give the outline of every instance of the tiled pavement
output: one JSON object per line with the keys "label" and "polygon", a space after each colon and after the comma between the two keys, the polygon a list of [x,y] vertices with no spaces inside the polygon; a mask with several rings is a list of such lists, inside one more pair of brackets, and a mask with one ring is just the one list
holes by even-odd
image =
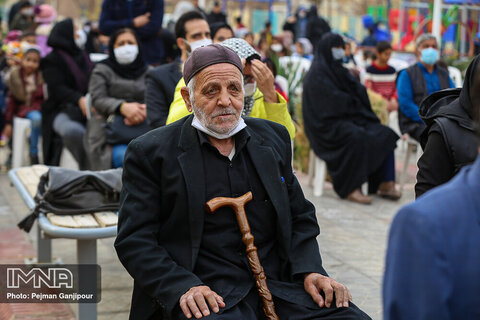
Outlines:
{"label": "tiled pavement", "polygon": [[[321,233],[318,239],[325,268],[330,275],[350,287],[355,303],[374,319],[381,319],[381,285],[388,228],[394,215],[400,206],[413,200],[413,184],[416,167],[412,164],[409,168],[409,175],[402,199],[397,203],[375,197],[373,204],[368,206],[356,204],[341,200],[336,196],[327,182],[324,195],[319,198],[313,197],[311,188],[307,186],[306,175],[297,174],[302,184],[306,197],[314,203],[317,209],[317,216],[321,229]],[[98,319],[104,320],[111,319],[127,319],[132,288],[132,279],[119,263],[113,248],[113,238],[97,240],[98,262],[102,268],[102,300],[98,306]],[[26,207],[16,191],[10,184],[7,175],[0,174],[0,247],[6,245],[2,239],[8,238],[6,233],[15,230],[15,225],[27,212]],[[53,256],[61,258],[64,263],[75,263],[76,256],[74,240],[58,239],[52,242]],[[29,235],[23,234],[24,239],[30,241],[35,248],[35,227]],[[27,246],[18,256],[30,256],[33,254]],[[70,305],[72,310],[76,313],[76,305]],[[55,319],[47,316],[39,319]],[[400,153],[396,160],[403,159]],[[402,163],[397,163],[398,170]]]}

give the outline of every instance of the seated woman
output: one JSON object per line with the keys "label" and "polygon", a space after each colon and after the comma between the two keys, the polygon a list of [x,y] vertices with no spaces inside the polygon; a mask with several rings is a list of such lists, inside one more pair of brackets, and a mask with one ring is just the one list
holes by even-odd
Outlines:
{"label": "seated woman", "polygon": [[479,109],[480,99],[480,58],[478,55],[468,67],[462,89],[447,89],[434,93],[425,99],[420,106],[419,114],[426,126],[421,136],[421,142],[424,152],[418,162],[417,182],[415,186],[415,193],[417,198],[431,189],[450,180],[464,166],[474,162],[478,153],[477,144],[475,137],[473,125],[474,110]]}
{"label": "seated woman", "polygon": [[[118,29],[111,37],[109,44],[109,57],[97,64],[92,72],[89,84],[89,92],[92,98],[92,104],[96,111],[102,115],[105,119],[111,116],[123,116],[125,125],[140,128],[146,119],[146,106],[144,102],[145,88],[145,77],[148,68],[142,57],[141,51],[138,45],[138,39],[133,30],[128,28]],[[91,157],[91,163],[101,159],[109,159],[105,164],[92,163],[92,167],[98,170],[112,167],[116,168],[123,166],[123,158],[129,141],[123,141],[122,143],[114,145],[110,148],[105,145],[100,146],[106,155]],[[104,136],[99,136],[97,140],[107,142]],[[105,131],[99,130],[98,135],[105,135]]]}
{"label": "seated woman", "polygon": [[72,19],[68,18],[57,23],[53,28],[48,39],[47,43],[53,50],[41,61],[41,70],[48,88],[48,99],[42,106],[42,131],[44,163],[50,165],[59,165],[62,143],[71,153],[77,162],[81,171],[89,168],[87,157],[82,143],[85,129],[87,101],[85,96],[88,88],[88,81],[93,65],[83,48],[85,44],[86,36],[82,29],[75,27]]}
{"label": "seated woman", "polygon": [[351,201],[367,204],[371,203],[372,199],[361,193],[360,188],[363,183],[369,182],[369,193],[376,193],[389,199],[399,199],[401,195],[395,187],[394,151],[398,137],[391,129],[381,124],[373,112],[365,88],[342,65],[342,60],[344,56],[344,42],[341,36],[333,33],[328,33],[323,36],[318,45],[318,49],[311,67],[304,79],[303,100],[303,116],[306,134],[315,153],[318,157],[326,161],[328,170],[332,178],[334,189],[338,195]]}
{"label": "seated woman", "polygon": [[39,164],[38,153],[38,144],[41,133],[41,105],[44,101],[43,82],[42,74],[39,69],[40,61],[40,48],[31,46],[24,52],[19,67],[13,67],[9,78],[7,102],[5,114],[6,125],[1,135],[11,139],[12,133],[12,125],[14,116],[29,119],[31,123],[30,146],[30,156],[31,164]]}

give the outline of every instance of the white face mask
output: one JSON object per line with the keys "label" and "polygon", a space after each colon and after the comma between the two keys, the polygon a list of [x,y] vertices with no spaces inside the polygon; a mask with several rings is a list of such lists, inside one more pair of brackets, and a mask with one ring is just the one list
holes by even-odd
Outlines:
{"label": "white face mask", "polygon": [[27,8],[20,12],[24,15],[27,16],[33,16],[34,14],[34,9],[32,6],[31,8]]}
{"label": "white face mask", "polygon": [[331,49],[332,53],[332,56],[334,60],[342,60],[345,56],[345,50],[340,48],[333,48]]}
{"label": "white face mask", "polygon": [[213,131],[209,129],[197,118],[196,113],[192,122],[192,126],[208,135],[209,135],[217,139],[225,139],[229,138],[233,136],[244,128],[246,127],[246,125],[242,117],[240,117],[238,122],[237,124],[230,132],[226,133],[218,133]]}
{"label": "white face mask", "polygon": [[83,49],[85,45],[87,40],[87,36],[84,30],[80,29],[79,28],[76,32],[77,37],[74,38],[75,44],[76,44],[78,48]]}
{"label": "white face mask", "polygon": [[248,83],[244,85],[244,92],[245,96],[253,96],[256,90],[256,82],[252,82],[254,83]]}
{"label": "white face mask", "polygon": [[283,48],[281,44],[272,44],[271,46],[271,50],[277,53],[282,51],[282,47]]}
{"label": "white face mask", "polygon": [[186,44],[190,46],[190,51],[186,51],[190,54],[195,50],[198,48],[212,44],[212,40],[207,38],[199,40],[198,40],[191,43],[185,40]]}
{"label": "white face mask", "polygon": [[137,45],[124,45],[122,46],[114,49],[114,54],[115,58],[119,64],[124,65],[134,62],[138,55],[139,50]]}

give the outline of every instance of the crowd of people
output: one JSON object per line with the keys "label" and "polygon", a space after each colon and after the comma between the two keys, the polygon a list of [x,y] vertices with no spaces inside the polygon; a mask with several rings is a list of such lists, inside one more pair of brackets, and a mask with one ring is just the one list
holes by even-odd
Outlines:
{"label": "crowd of people", "polygon": [[[48,4],[32,5],[28,0],[22,0],[11,6],[0,68],[2,81],[1,146],[11,145],[14,116],[31,120],[30,147],[30,164],[40,163],[40,146],[44,165],[58,165],[63,148],[69,149],[82,171],[124,167],[124,188],[116,246],[120,259],[136,281],[132,311],[147,317],[165,313],[198,317],[210,315],[205,298],[214,314],[227,303],[236,307],[228,310],[232,318],[257,314],[259,300],[250,285],[235,287],[235,278],[250,277],[243,264],[245,256],[234,254],[240,245],[231,221],[205,218],[205,232],[195,233],[197,221],[185,213],[200,214],[190,207],[216,196],[238,196],[253,188],[255,201],[250,205],[266,216],[253,217],[252,226],[265,250],[260,252],[261,260],[267,261],[265,270],[272,283],[274,299],[281,314],[297,313],[300,304],[310,309],[312,317],[329,317],[310,302],[328,307],[333,317],[345,319],[368,319],[367,315],[353,305],[347,289],[329,277],[322,266],[315,238],[318,234],[313,207],[304,197],[291,169],[291,142],[295,140],[296,126],[288,107],[289,91],[277,70],[279,58],[289,56],[309,62],[310,68],[303,80],[302,110],[306,135],[315,154],[326,162],[334,189],[340,198],[362,204],[372,204],[374,194],[396,201],[403,195],[396,188],[394,149],[400,136],[389,127],[389,113],[398,112],[400,135],[417,140],[425,151],[418,163],[416,196],[452,179],[478,157],[473,124],[479,108],[478,87],[478,57],[468,67],[463,88],[455,88],[446,67],[441,63],[437,39],[432,34],[423,34],[416,39],[417,63],[401,71],[388,64],[393,50],[389,42],[375,38],[374,28],[365,40],[363,68],[354,58],[355,44],[345,36],[332,31],[315,6],[301,7],[287,20],[280,35],[274,33],[268,20],[261,34],[253,34],[237,16],[235,26],[230,26],[219,2],[214,2],[212,12],[208,14],[194,0],[170,27],[162,29],[164,6],[163,0],[103,1],[99,21],[80,25],[70,18],[58,20],[55,9]],[[389,267],[405,268],[396,255],[409,249],[403,244],[388,250],[384,310],[394,318],[406,281],[400,283]],[[404,232],[402,224],[393,230],[391,243],[400,242]],[[212,261],[218,262],[224,281],[212,276]],[[332,291],[336,294],[336,307],[351,306],[348,311],[332,311]],[[215,230],[223,230],[220,236],[228,240],[222,245],[215,241]],[[422,197],[421,208],[426,207],[432,197]],[[362,193],[361,186],[367,182],[368,194]],[[154,267],[165,272],[156,278]],[[413,207],[401,214],[404,221]],[[279,237],[279,230],[293,236]],[[305,291],[314,299],[305,300]],[[192,299],[199,295],[203,298],[192,303]]]}

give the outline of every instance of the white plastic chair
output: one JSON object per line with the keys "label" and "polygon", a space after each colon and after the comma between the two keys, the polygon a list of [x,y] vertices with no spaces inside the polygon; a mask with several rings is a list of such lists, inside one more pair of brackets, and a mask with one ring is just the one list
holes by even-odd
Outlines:
{"label": "white plastic chair", "polygon": [[326,162],[319,158],[314,154],[313,150],[310,150],[309,158],[308,181],[310,186],[313,186],[313,196],[319,197],[323,195],[325,181],[327,170]]}
{"label": "white plastic chair", "polygon": [[[316,156],[312,149],[310,151],[309,158],[308,181],[309,185],[313,187],[313,194],[315,197],[319,197],[323,195],[325,182],[327,171],[327,166],[325,161]],[[361,187],[362,194],[368,195],[368,182],[364,182]]]}
{"label": "white plastic chair", "polygon": [[407,138],[406,141],[407,145],[407,149],[405,155],[403,167],[402,172],[400,178],[400,192],[403,192],[403,190],[406,180],[408,169],[409,162],[413,151],[416,147],[416,163],[417,163],[423,152],[421,146],[417,141],[412,138],[407,134]]}
{"label": "white plastic chair", "polygon": [[25,157],[24,152],[28,135],[31,128],[31,120],[17,117],[14,117],[13,121],[12,150],[12,168],[17,168],[23,166]]}

